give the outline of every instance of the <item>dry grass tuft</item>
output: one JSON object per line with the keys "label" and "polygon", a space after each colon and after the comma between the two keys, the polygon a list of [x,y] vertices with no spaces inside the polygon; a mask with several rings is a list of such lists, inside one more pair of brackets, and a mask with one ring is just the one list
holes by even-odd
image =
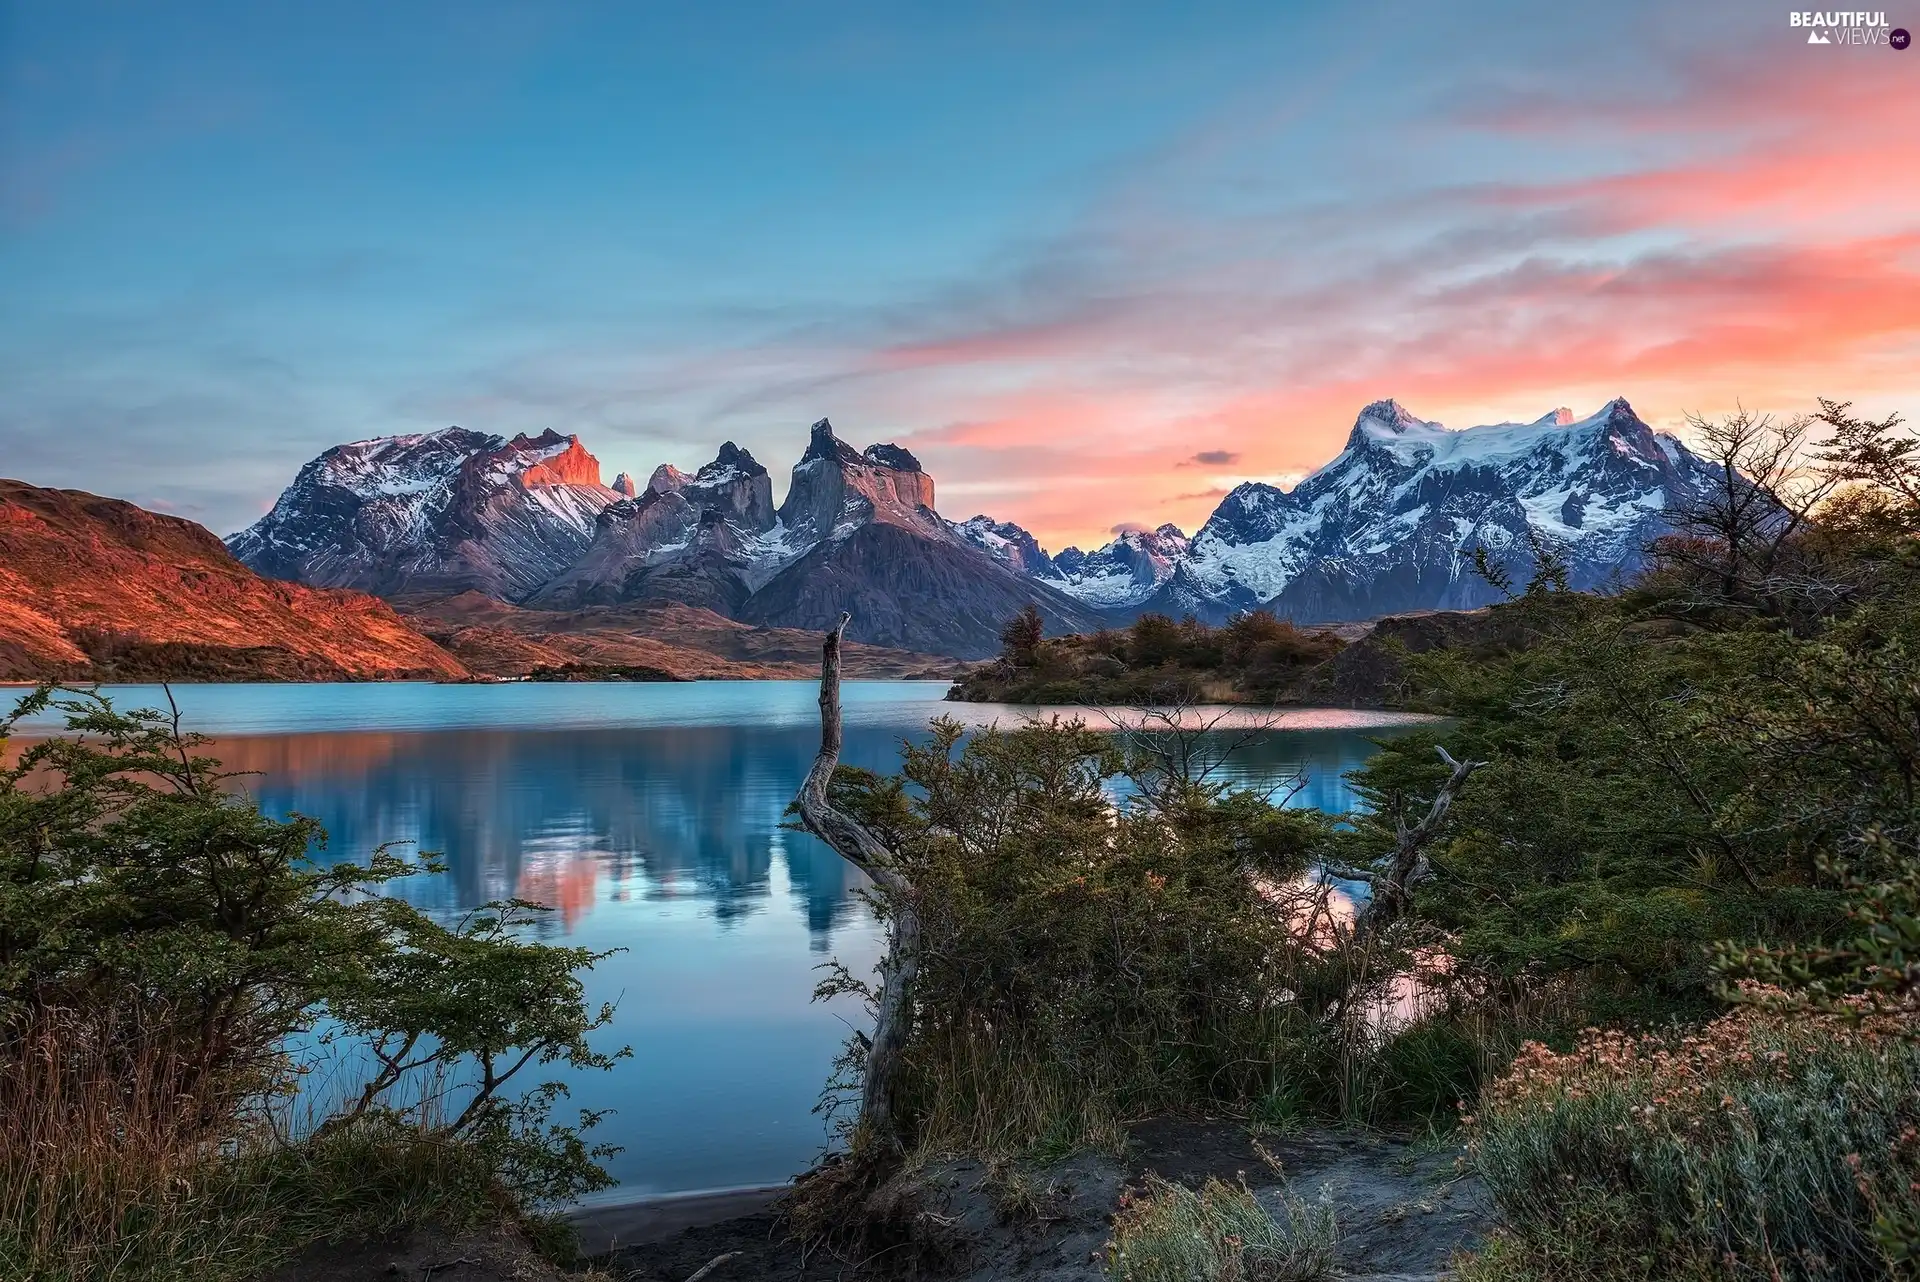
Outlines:
{"label": "dry grass tuft", "polygon": [[1310,1202],[1284,1189],[1277,1216],[1263,1207],[1246,1187],[1209,1179],[1197,1192],[1149,1174],[1144,1195],[1124,1195],[1107,1253],[1107,1267],[1114,1282],[1319,1282],[1333,1277],[1337,1229],[1331,1205],[1324,1201]]}
{"label": "dry grass tuft", "polygon": [[[162,1276],[160,1260],[213,1266],[228,1254],[252,1255],[268,1228],[236,1204],[221,1159],[244,1140],[222,1127],[234,1117],[229,1101],[174,1053],[165,1023],[112,1008],[87,1012],[42,1008],[0,1021],[0,1275],[109,1280]],[[207,1207],[218,1203],[229,1213],[217,1227],[207,1222]]]}

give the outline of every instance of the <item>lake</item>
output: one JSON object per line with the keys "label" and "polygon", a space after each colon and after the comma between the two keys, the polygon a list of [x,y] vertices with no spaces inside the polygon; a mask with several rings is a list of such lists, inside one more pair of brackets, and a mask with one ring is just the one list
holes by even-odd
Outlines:
{"label": "lake", "polygon": [[[616,1110],[593,1135],[624,1148],[610,1163],[621,1197],[780,1182],[810,1164],[828,1139],[812,1109],[857,1007],[811,1003],[816,966],[833,956],[864,974],[879,956],[881,938],[854,893],[864,879],[817,840],[780,824],[819,744],[814,681],[608,684],[181,685],[173,690],[188,728],[216,737],[218,755],[270,814],[309,814],[327,827],[333,856],[358,858],[385,841],[441,854],[446,872],[401,883],[398,892],[431,912],[453,915],[490,899],[517,896],[553,906],[542,932],[593,949],[623,948],[588,977],[591,999],[618,1002],[618,1021],[602,1040],[635,1050],[611,1072],[574,1079],[573,1105]],[[1231,776],[1261,786],[1301,776],[1291,803],[1341,811],[1351,804],[1342,776],[1373,751],[1368,738],[1420,719],[1391,714],[1311,710],[1289,713],[1234,754]],[[1036,709],[944,703],[945,682],[847,682],[845,763],[890,772],[903,737],[922,738],[932,716],[1013,724]],[[112,688],[121,708],[165,705],[158,687]]]}

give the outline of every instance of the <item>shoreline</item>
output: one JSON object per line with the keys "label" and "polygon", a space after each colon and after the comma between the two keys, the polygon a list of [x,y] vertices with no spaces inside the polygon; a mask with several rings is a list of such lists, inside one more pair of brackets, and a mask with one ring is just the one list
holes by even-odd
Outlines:
{"label": "shoreline", "polygon": [[621,1247],[660,1241],[688,1229],[710,1226],[764,1211],[794,1186],[791,1182],[661,1194],[647,1194],[612,1202],[580,1205],[563,1214],[578,1236],[581,1255],[589,1257],[605,1254]]}

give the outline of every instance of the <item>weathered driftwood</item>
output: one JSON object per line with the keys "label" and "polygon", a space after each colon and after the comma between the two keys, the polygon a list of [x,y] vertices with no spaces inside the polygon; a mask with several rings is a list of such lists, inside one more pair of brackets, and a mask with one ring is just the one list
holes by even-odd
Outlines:
{"label": "weathered driftwood", "polygon": [[918,966],[919,922],[907,880],[899,870],[899,857],[864,825],[832,804],[828,789],[841,752],[843,738],[840,699],[840,653],[842,637],[851,616],[845,613],[825,637],[820,686],[821,746],[796,801],[804,827],[863,872],[887,894],[891,915],[887,952],[880,966],[880,985],[873,1033],[867,1046],[859,1120],[870,1139],[891,1143],[896,1141],[895,1111],[899,1070],[912,1025],[911,989]]}
{"label": "weathered driftwood", "polygon": [[1372,887],[1368,902],[1360,911],[1354,923],[1354,938],[1362,944],[1405,916],[1416,886],[1432,877],[1432,866],[1426,850],[1439,832],[1451,804],[1465,786],[1471,774],[1487,762],[1455,760],[1444,747],[1436,746],[1438,755],[1451,772],[1435,796],[1424,819],[1410,829],[1402,816],[1395,816],[1396,840],[1391,860],[1384,870],[1376,871],[1329,866],[1328,870],[1345,879],[1365,881]]}

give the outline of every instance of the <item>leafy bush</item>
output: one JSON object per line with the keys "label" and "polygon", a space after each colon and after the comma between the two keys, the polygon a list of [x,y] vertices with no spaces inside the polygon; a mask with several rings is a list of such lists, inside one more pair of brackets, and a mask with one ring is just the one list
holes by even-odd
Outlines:
{"label": "leafy bush", "polygon": [[1508,1276],[1623,1278],[1675,1276],[1707,1278],[1866,1279],[1888,1276],[1887,1233],[1920,1210],[1920,1051],[1883,1024],[1827,1017],[1791,1022],[1747,1011],[1716,1019],[1697,1032],[1641,1035],[1592,1030],[1567,1054],[1532,1043],[1484,1098],[1472,1125],[1471,1159],[1488,1182],[1510,1236],[1495,1256]]}
{"label": "leafy bush", "polygon": [[[68,715],[68,735],[24,745],[0,774],[0,1263],[31,1277],[249,1276],[310,1233],[325,1235],[435,1207],[437,1214],[521,1212],[610,1182],[580,1129],[548,1122],[563,1085],[524,1086],[527,1066],[606,1067],[614,1059],[588,1043],[613,1013],[586,1005],[578,974],[605,954],[529,942],[519,930],[540,908],[516,900],[489,905],[448,926],[379,890],[423,868],[380,849],[363,865],[309,859],[324,836],[310,819],[273,820],[234,790],[173,713],[118,711],[104,695],[38,690],[0,725],[0,749],[23,714],[53,706]],[[291,1050],[323,1023],[332,1041],[357,1043],[375,1071],[343,1109],[293,1126],[288,1108],[301,1072]],[[315,1219],[323,1178],[352,1189],[356,1214]]]}
{"label": "leafy bush", "polygon": [[[843,768],[835,777],[836,802],[864,820],[901,857],[921,926],[905,1093],[927,1143],[988,1153],[1112,1136],[1116,1120],[1144,1112],[1259,1099],[1271,1090],[1293,1031],[1310,1023],[1291,994],[1309,987],[1299,972],[1323,964],[1292,932],[1287,899],[1326,827],[1325,817],[1178,779],[1136,785],[1114,736],[1059,722],[963,737],[959,724],[942,721],[929,744],[905,748],[902,775],[886,779]],[[861,980],[840,970],[822,987],[825,994],[869,991]],[[876,892],[875,911],[887,919],[899,906]]]}
{"label": "leafy bush", "polygon": [[1144,1195],[1123,1195],[1106,1258],[1109,1275],[1119,1282],[1317,1282],[1332,1277],[1337,1231],[1333,1210],[1326,1201],[1308,1202],[1284,1187],[1278,1192],[1278,1216],[1269,1213],[1246,1187],[1209,1179],[1198,1192],[1149,1174]]}

